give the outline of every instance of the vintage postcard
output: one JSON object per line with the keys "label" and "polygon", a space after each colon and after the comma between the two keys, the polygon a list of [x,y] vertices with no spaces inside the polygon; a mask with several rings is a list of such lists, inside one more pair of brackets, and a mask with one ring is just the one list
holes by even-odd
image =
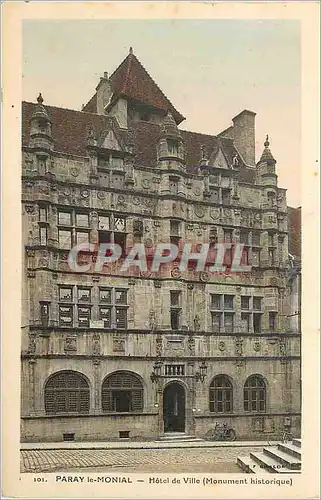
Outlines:
{"label": "vintage postcard", "polygon": [[2,170],[3,182],[3,496],[29,498],[318,498],[319,405],[319,321],[319,122],[318,4],[312,2],[266,3],[30,2],[7,2],[3,7],[4,53],[3,75],[4,121]]}

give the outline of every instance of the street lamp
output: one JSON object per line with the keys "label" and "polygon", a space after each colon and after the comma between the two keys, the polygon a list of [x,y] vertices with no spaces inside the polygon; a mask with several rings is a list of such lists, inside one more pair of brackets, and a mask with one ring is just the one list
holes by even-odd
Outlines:
{"label": "street lamp", "polygon": [[150,376],[152,382],[154,382],[160,378],[161,376],[161,374],[162,362],[158,361],[154,362],[153,371]]}
{"label": "street lamp", "polygon": [[203,383],[207,373],[207,366],[204,360],[199,367],[199,372],[198,370],[195,374],[195,379],[201,381]]}

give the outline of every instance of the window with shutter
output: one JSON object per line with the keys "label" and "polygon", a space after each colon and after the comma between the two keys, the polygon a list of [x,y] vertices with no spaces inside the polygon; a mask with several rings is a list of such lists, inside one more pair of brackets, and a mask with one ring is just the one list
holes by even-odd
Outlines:
{"label": "window with shutter", "polygon": [[74,372],[58,372],[49,379],[45,387],[45,410],[47,414],[72,413],[89,413],[90,405],[90,393],[88,384],[81,374]]}
{"label": "window with shutter", "polygon": [[136,375],[128,372],[117,372],[107,376],[102,385],[102,407],[103,411],[112,412],[133,412],[142,411],[143,407],[143,388],[141,382]]}

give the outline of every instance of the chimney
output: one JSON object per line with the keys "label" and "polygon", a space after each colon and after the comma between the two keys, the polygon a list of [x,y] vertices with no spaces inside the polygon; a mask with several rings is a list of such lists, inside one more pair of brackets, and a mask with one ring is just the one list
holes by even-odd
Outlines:
{"label": "chimney", "polygon": [[255,166],[255,119],[256,113],[248,110],[244,110],[233,118],[233,126],[234,144],[242,157],[246,164],[250,166]]}
{"label": "chimney", "polygon": [[112,91],[111,85],[108,77],[108,73],[104,71],[104,76],[100,78],[100,82],[96,88],[97,96],[97,113],[100,114],[105,114],[105,108],[108,103],[109,102],[113,92]]}

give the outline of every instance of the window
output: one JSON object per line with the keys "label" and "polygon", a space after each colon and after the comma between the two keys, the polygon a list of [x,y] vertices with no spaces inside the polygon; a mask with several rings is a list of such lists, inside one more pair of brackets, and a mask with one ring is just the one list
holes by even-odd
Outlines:
{"label": "window", "polygon": [[100,314],[100,319],[104,321],[104,327],[107,328],[127,329],[127,289],[122,289],[100,288],[99,291],[99,300],[100,304],[99,308]]}
{"label": "window", "polygon": [[98,155],[98,167],[101,168],[108,168],[110,164],[110,156],[108,155]]}
{"label": "window", "polygon": [[254,313],[253,316],[253,325],[254,333],[259,333],[261,332],[262,314],[260,313]]}
{"label": "window", "polygon": [[[218,334],[221,330],[221,327],[224,326],[224,331],[231,334],[234,330],[234,312],[226,312],[234,310],[234,303],[235,295],[227,295],[211,294],[211,302],[210,304],[212,320],[212,331]],[[213,311],[219,311],[221,312],[212,312]]]}
{"label": "window", "polygon": [[179,364],[175,364],[171,365],[165,365],[165,375],[170,376],[184,376],[185,374],[185,365]]}
{"label": "window", "polygon": [[71,212],[69,212],[59,211],[58,216],[58,224],[62,226],[70,226],[72,222],[72,216]]}
{"label": "window", "polygon": [[123,290],[117,289],[115,291],[115,300],[116,304],[127,304],[127,290]]}
{"label": "window", "polygon": [[[232,248],[227,248],[225,249],[224,260],[224,264],[228,266],[232,264]],[[226,229],[224,231],[224,243],[232,243],[233,234],[232,230]]]}
{"label": "window", "polygon": [[273,248],[269,248],[268,255],[269,253],[269,264],[270,266],[274,266],[275,264],[275,250]]}
{"label": "window", "polygon": [[274,234],[270,232],[268,234],[268,245],[269,247],[273,247],[274,245]]}
{"label": "window", "polygon": [[125,329],[127,326],[127,309],[121,308],[117,308],[115,309],[116,317],[116,328],[123,329]]}
{"label": "window", "polygon": [[268,204],[270,208],[273,208],[275,204],[275,193],[273,192],[268,192],[267,194],[267,198]]}
{"label": "window", "polygon": [[[37,157],[38,171],[40,176],[41,175],[45,175],[47,171],[46,165],[47,163],[46,158],[42,157]],[[41,131],[44,131],[44,128],[41,122],[41,124],[39,127]]]}
{"label": "window", "polygon": [[232,241],[232,230],[226,229],[224,229],[224,243],[231,243]]}
{"label": "window", "polygon": [[241,309],[244,310],[249,310],[250,306],[250,297],[246,296],[241,296]]}
{"label": "window", "polygon": [[109,216],[99,216],[98,232],[98,236],[99,244],[108,243],[114,243],[119,245],[122,249],[122,255],[124,256],[126,253],[126,242],[127,238],[126,227],[126,219],[122,217],[115,217],[113,223],[113,228],[111,228],[111,222]]}
{"label": "window", "polygon": [[143,112],[141,115],[141,120],[144,121],[148,121],[146,122],[150,121],[151,117],[151,114],[147,112]]}
{"label": "window", "polygon": [[243,245],[248,245],[249,243],[249,232],[247,231],[241,231],[240,234],[240,243],[245,244]]}
{"label": "window", "polygon": [[219,375],[214,378],[211,383],[209,393],[209,406],[210,412],[221,413],[228,413],[232,412],[233,398],[233,390],[232,385],[228,378],[223,375]]}
{"label": "window", "polygon": [[213,309],[220,310],[221,308],[221,295],[213,294],[211,296],[211,308]]}
{"label": "window", "polygon": [[[71,249],[74,245],[84,243],[89,243],[89,218],[88,214],[82,213],[78,213],[72,210],[71,211],[63,210],[59,210],[58,215],[58,234],[59,248],[67,250]],[[78,228],[84,228],[81,230]]]}
{"label": "window", "polygon": [[44,396],[45,400],[45,410],[46,414],[77,413],[81,414],[85,413],[89,413],[90,405],[90,393],[88,384],[83,376],[75,372],[58,372],[49,378],[46,384]]}
{"label": "window", "polygon": [[260,250],[253,248],[252,249],[252,266],[257,267],[261,266],[260,265]]}
{"label": "window", "polygon": [[42,246],[46,246],[47,244],[47,227],[41,226],[39,227],[40,241],[40,245]]}
{"label": "window", "polygon": [[262,297],[253,297],[253,310],[260,311],[261,311],[262,307]]}
{"label": "window", "polygon": [[73,306],[61,306],[60,304],[59,309],[59,325],[62,326],[72,327],[73,325]]}
{"label": "window", "polygon": [[233,333],[234,329],[234,313],[224,313],[224,328],[226,333]]}
{"label": "window", "polygon": [[89,328],[90,324],[90,316],[91,308],[89,307],[78,306],[78,326],[80,327],[84,327]]}
{"label": "window", "polygon": [[39,222],[42,223],[46,223],[47,221],[47,207],[45,206],[39,206]]}
{"label": "window", "polygon": [[45,301],[40,301],[40,315],[41,325],[45,327],[48,326],[49,320],[49,303]]}
{"label": "window", "polygon": [[215,333],[220,333],[221,329],[222,313],[212,313],[212,331]]}
{"label": "window", "polygon": [[76,243],[77,245],[85,243],[89,243],[89,233],[87,232],[83,232],[77,231],[76,234]]}
{"label": "window", "polygon": [[40,245],[43,246],[47,246],[47,239],[48,235],[47,230],[48,225],[47,220],[47,207],[45,206],[40,205],[39,208],[39,217],[38,221],[39,227],[39,237]]}
{"label": "window", "polygon": [[275,312],[269,312],[269,329],[273,332],[275,332],[277,327],[277,313]]}
{"label": "window", "polygon": [[251,314],[249,313],[243,313],[242,311],[241,316],[241,328],[242,332],[246,333],[250,332],[250,328],[251,324],[250,325],[251,318]]}
{"label": "window", "polygon": [[224,295],[224,309],[227,310],[233,310],[234,308],[234,296],[232,295]]}
{"label": "window", "polygon": [[59,301],[72,302],[73,300],[73,288],[71,287],[64,287],[60,286],[59,289]]}
{"label": "window", "polygon": [[135,412],[143,410],[143,389],[142,384],[138,377],[134,374],[129,372],[117,372],[107,376],[102,385],[102,410],[108,412]]}
{"label": "window", "polygon": [[178,193],[178,178],[174,177],[170,177],[169,180],[170,193],[174,195],[177,195]]}
{"label": "window", "polygon": [[176,156],[178,155],[178,141],[172,140],[173,139],[168,139],[167,142],[168,153],[171,155]]}
{"label": "window", "polygon": [[253,231],[252,234],[252,247],[260,247],[260,232]]}
{"label": "window", "polygon": [[170,305],[171,307],[170,312],[171,328],[175,330],[179,329],[180,325],[181,302],[181,292],[179,291],[173,290],[175,291],[170,291]]}
{"label": "window", "polygon": [[78,301],[81,302],[90,302],[91,300],[91,289],[89,288],[85,288],[79,287],[77,288],[78,294]]}
{"label": "window", "polygon": [[104,323],[104,328],[111,328],[111,307],[100,307],[100,318]]}
{"label": "window", "polygon": [[180,329],[179,328],[180,320],[179,322],[180,316],[180,311],[178,310],[172,309],[170,313],[171,323],[171,329],[176,330]]}
{"label": "window", "polygon": [[89,218],[88,214],[76,214],[76,226],[79,227],[83,227],[88,228],[89,226]]}
{"label": "window", "polygon": [[75,304],[77,304],[77,308],[76,312],[77,322],[76,326],[90,328],[91,310],[91,288],[87,287],[59,286],[59,325],[63,327],[74,327],[74,310]]}
{"label": "window", "polygon": [[170,297],[171,307],[180,307],[180,300],[181,292],[179,291],[170,291]]}
{"label": "window", "polygon": [[72,231],[60,230],[58,231],[59,247],[61,249],[67,250],[71,249],[72,245]]}
{"label": "window", "polygon": [[245,384],[244,389],[244,410],[250,412],[266,412],[266,388],[264,380],[261,376],[254,375],[248,378]]}
{"label": "window", "polygon": [[111,303],[112,291],[113,290],[109,289],[100,288],[99,292],[100,302],[102,302],[110,304]]}
{"label": "window", "polygon": [[172,221],[174,220],[170,221],[170,234],[171,236],[175,236],[179,237],[180,235],[180,222],[178,221]]}
{"label": "window", "polygon": [[225,205],[230,205],[231,201],[230,189],[222,189],[222,204]]}

